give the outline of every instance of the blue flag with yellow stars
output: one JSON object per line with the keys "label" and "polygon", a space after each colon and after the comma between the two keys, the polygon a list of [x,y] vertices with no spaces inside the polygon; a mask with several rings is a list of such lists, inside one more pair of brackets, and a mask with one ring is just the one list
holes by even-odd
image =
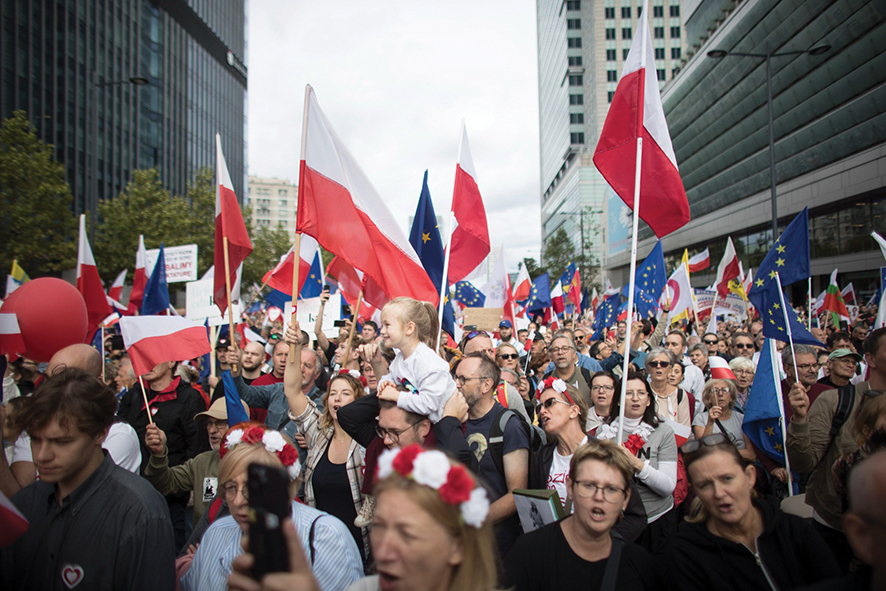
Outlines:
{"label": "blue flag with yellow stars", "polygon": [[480,308],[484,307],[486,296],[468,281],[460,281],[456,283],[455,295],[455,299],[467,307],[476,308]]}
{"label": "blue flag with yellow stars", "polygon": [[323,276],[319,249],[317,249],[306,279],[304,284],[300,292],[300,299],[313,298],[318,297],[322,294],[323,280]]}
{"label": "blue flag with yellow stars", "polygon": [[777,283],[775,278],[777,273],[782,286],[786,286],[801,280],[807,279],[810,275],[810,257],[808,223],[808,208],[804,208],[787,227],[759,266],[754,283],[747,295],[750,300],[762,315],[765,308],[764,295],[770,286]]}
{"label": "blue flag with yellow stars", "polygon": [[[667,283],[667,279],[661,241],[659,240],[644,261],[637,269],[635,275],[635,291],[634,304],[640,317],[644,318],[648,316],[650,312],[658,308],[658,301],[664,288]],[[629,286],[625,286],[623,294],[627,298]]]}
{"label": "blue flag with yellow stars", "polygon": [[[777,282],[769,282],[768,287],[757,294],[757,299],[754,303],[760,314],[763,325],[763,336],[785,342],[792,340],[794,344],[803,344],[825,348],[825,344],[816,339],[807,329],[805,325],[799,318],[792,306],[786,300],[783,308]],[[791,334],[789,339],[785,318],[785,311],[790,323]]]}
{"label": "blue flag with yellow stars", "polygon": [[620,305],[620,295],[616,293],[605,298],[597,309],[593,325],[595,332],[591,340],[600,340],[605,330],[616,323],[617,311]]}
{"label": "blue flag with yellow stars", "polygon": [[752,386],[745,405],[742,429],[752,443],[760,450],[781,466],[785,466],[785,455],[780,406],[782,399],[780,379],[773,361],[775,342],[767,337],[761,350]]}
{"label": "blue flag with yellow stars", "polygon": [[545,273],[538,276],[533,283],[530,291],[530,295],[526,304],[525,309],[529,312],[540,310],[551,307],[550,279],[549,274]]}

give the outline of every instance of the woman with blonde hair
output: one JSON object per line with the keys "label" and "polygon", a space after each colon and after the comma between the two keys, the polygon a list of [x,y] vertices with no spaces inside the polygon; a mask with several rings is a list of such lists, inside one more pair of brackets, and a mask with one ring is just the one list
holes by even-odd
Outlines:
{"label": "woman with blonde hair", "polygon": [[702,398],[706,411],[695,416],[692,428],[696,440],[715,433],[722,433],[727,436],[745,459],[751,462],[756,461],[756,454],[752,445],[742,429],[744,415],[735,411],[737,389],[733,380],[725,379],[711,379],[705,385],[703,391]]}

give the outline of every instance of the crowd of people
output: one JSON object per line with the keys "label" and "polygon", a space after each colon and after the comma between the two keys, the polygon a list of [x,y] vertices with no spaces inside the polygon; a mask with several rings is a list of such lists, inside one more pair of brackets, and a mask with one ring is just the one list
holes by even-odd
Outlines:
{"label": "crowd of people", "polygon": [[[168,360],[137,377],[118,336],[107,338],[106,357],[86,344],[60,349],[45,366],[21,358],[9,363],[4,379],[0,423],[6,453],[0,463],[0,491],[30,523],[26,532],[0,549],[0,586],[4,589],[195,589],[450,590],[661,589],[870,589],[886,591],[886,507],[881,500],[886,472],[886,327],[870,331],[870,309],[848,328],[812,329],[825,348],[779,342],[780,391],[770,388],[784,405],[787,464],[778,462],[745,433],[744,418],[765,340],[760,320],[719,322],[716,334],[669,323],[668,312],[632,323],[629,340],[626,321],[596,332],[583,319],[564,319],[556,330],[533,321],[523,330],[504,319],[495,331],[467,330],[455,347],[437,345],[437,310],[428,304],[399,296],[382,308],[379,321],[345,322],[333,340],[322,331],[323,307],[310,335],[294,318],[286,327],[260,314],[245,318],[262,340],[243,342],[239,332],[217,339],[213,372],[193,360]],[[267,556],[250,554],[249,532],[256,508],[250,506],[250,464],[283,470],[290,507],[278,553],[290,569],[254,577]],[[529,527],[518,505],[535,498],[549,499],[555,516]],[[250,420],[229,424],[228,413],[239,404]]]}

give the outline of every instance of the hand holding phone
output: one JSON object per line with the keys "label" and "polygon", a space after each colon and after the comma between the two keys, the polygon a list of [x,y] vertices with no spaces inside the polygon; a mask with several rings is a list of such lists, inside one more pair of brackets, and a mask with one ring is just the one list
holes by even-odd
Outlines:
{"label": "hand holding phone", "polygon": [[248,465],[248,478],[247,485],[249,497],[249,552],[255,557],[251,572],[254,579],[259,580],[266,574],[274,572],[288,572],[290,566],[287,545],[281,528],[284,520],[291,516],[291,502],[289,494],[289,476],[284,470],[255,463]]}

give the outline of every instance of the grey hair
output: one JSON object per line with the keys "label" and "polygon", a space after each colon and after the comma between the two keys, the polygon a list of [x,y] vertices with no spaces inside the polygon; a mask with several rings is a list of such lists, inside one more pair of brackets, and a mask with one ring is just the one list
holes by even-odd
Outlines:
{"label": "grey hair", "polygon": [[677,363],[677,359],[675,355],[669,350],[663,347],[657,347],[650,350],[647,354],[645,364],[646,365],[655,358],[662,356],[666,356],[668,359],[670,364],[673,365]]}
{"label": "grey hair", "polygon": [[730,379],[711,379],[706,382],[703,389],[702,398],[705,408],[709,409],[715,404],[715,397],[712,392],[715,383],[724,383],[728,389],[731,397],[731,401],[729,405],[730,410],[734,407],[738,392],[737,387],[734,381]]}
{"label": "grey hair", "polygon": [[783,366],[794,365],[794,359],[797,354],[803,355],[806,354],[811,354],[817,358],[818,352],[818,348],[808,345],[797,344],[793,348],[793,353],[791,347],[785,347],[781,354]]}
{"label": "grey hair", "polygon": [[693,345],[689,347],[688,353],[691,353],[695,351],[700,351],[705,357],[709,356],[709,351],[706,345],[698,343]]}
{"label": "grey hair", "polygon": [[756,373],[756,364],[750,359],[746,357],[740,356],[732,359],[729,363],[730,369],[735,370],[743,370],[750,371]]}

